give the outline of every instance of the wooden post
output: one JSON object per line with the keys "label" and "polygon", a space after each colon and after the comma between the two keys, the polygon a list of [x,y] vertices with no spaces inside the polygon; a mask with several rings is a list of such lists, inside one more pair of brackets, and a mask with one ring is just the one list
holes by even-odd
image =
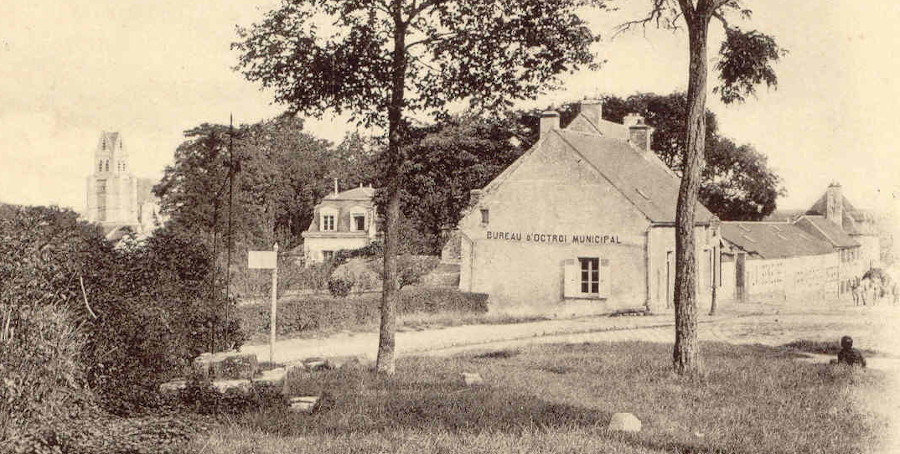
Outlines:
{"label": "wooden post", "polygon": [[276,338],[277,305],[277,273],[278,275],[277,258],[278,246],[276,242],[273,247],[273,250],[275,254],[275,265],[272,271],[271,307],[270,336],[270,363],[274,364],[274,354]]}

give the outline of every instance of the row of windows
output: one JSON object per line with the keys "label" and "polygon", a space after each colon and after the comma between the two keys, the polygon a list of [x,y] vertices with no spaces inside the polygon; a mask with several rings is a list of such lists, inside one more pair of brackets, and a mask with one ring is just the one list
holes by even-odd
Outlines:
{"label": "row of windows", "polygon": [[[100,160],[98,164],[98,171],[101,172],[105,171],[109,172],[109,161],[108,159],[106,160]],[[125,171],[126,169],[126,163],[124,162],[119,162],[118,165],[118,170],[121,171]]]}
{"label": "row of windows", "polygon": [[[355,213],[351,215],[351,220],[350,231],[362,231],[366,230],[366,218],[365,214],[359,214]],[[336,231],[336,214],[329,214],[321,214],[321,231]]]}

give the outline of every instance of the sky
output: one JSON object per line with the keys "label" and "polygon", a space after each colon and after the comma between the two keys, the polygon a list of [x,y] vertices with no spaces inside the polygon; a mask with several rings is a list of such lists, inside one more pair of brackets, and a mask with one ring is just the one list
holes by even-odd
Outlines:
{"label": "sky", "polygon": [[[229,46],[236,39],[235,26],[256,23],[278,0],[33,0],[6,4],[0,17],[0,201],[27,204],[56,204],[80,211],[84,209],[85,183],[101,131],[119,131],[130,156],[132,170],[141,177],[159,178],[186,130],[203,123],[227,123],[231,113],[237,123],[251,123],[278,115],[284,108],[271,104],[271,96],[233,70],[238,55]],[[900,208],[900,158],[895,155],[896,100],[900,98],[900,84],[892,59],[900,53],[900,38],[892,29],[900,20],[900,6],[893,1],[821,0],[744,0],[755,13],[751,21],[734,23],[746,29],[755,28],[773,35],[789,53],[776,67],[779,79],[778,90],[763,89],[745,104],[725,106],[710,95],[709,108],[718,115],[720,131],[740,143],[750,143],[767,156],[770,164],[783,179],[787,194],[779,200],[779,208],[805,208],[813,204],[833,180],[841,183],[846,196],[856,206],[894,211]],[[617,0],[618,11],[587,13],[591,26],[604,37],[595,50],[604,63],[600,70],[565,76],[563,89],[521,106],[543,106],[606,93],[623,96],[639,92],[669,93],[687,88],[687,40],[684,33],[652,29],[616,34],[613,27],[625,20],[638,18],[650,0]],[[337,142],[349,129],[345,118],[307,119],[309,133]],[[714,65],[722,28],[715,22],[711,25],[710,66]]]}

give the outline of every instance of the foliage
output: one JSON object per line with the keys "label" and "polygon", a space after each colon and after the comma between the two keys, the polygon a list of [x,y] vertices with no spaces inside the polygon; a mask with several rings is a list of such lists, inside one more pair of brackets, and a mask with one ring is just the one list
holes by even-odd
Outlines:
{"label": "foliage", "polygon": [[484,186],[524,152],[521,141],[512,139],[525,132],[512,116],[502,117],[476,116],[473,110],[461,115],[443,117],[433,125],[411,129],[409,139],[415,143],[409,147],[407,160],[402,169],[403,178],[401,201],[401,211],[408,218],[412,227],[424,237],[425,247],[415,253],[439,254],[442,247],[445,232],[455,227],[470,202],[470,191]]}
{"label": "foliage", "polygon": [[328,281],[328,286],[329,292],[333,297],[344,298],[348,296],[353,286],[353,281],[347,278],[336,276],[331,276]]}
{"label": "foliage", "polygon": [[78,359],[86,341],[84,330],[80,329],[69,310],[59,302],[36,305],[18,305],[0,304],[2,334],[0,334],[0,445],[12,439],[34,433],[42,428],[82,416],[91,409],[93,396],[86,385],[83,365]]}
{"label": "foliage", "polygon": [[[309,295],[279,302],[277,332],[279,336],[303,334],[323,331],[368,328],[377,322],[379,299],[378,295],[365,294],[360,296],[352,295],[345,298]],[[400,314],[428,313],[481,314],[488,312],[487,295],[483,294],[461,292],[455,289],[438,288],[410,287],[403,289],[398,310]],[[235,316],[240,320],[242,328],[248,336],[264,336],[269,334],[270,312],[267,304],[240,306]]]}
{"label": "foliage", "polygon": [[[0,213],[0,298],[4,303],[10,332],[25,332],[16,324],[28,319],[22,317],[55,307],[65,311],[70,330],[76,327],[85,335],[77,357],[86,382],[107,409],[120,413],[130,413],[157,402],[156,387],[202,350],[213,347],[209,334],[220,340],[227,336],[234,346],[242,342],[237,323],[225,323],[218,314],[232,303],[208,292],[210,266],[209,253],[202,245],[183,238],[165,228],[143,243],[131,237],[118,250],[105,240],[99,228],[77,220],[76,213],[58,208],[4,206]],[[30,361],[28,356],[40,351],[37,344],[18,352],[27,356],[10,361]],[[53,348],[66,348],[65,338],[59,338]]]}
{"label": "foliage", "polygon": [[[495,0],[442,2],[391,0],[369,2],[309,0],[284,1],[279,9],[269,12],[260,24],[238,30],[240,40],[232,45],[241,53],[238,68],[246,78],[274,91],[275,101],[289,106],[290,111],[319,116],[327,111],[350,111],[355,122],[386,127],[387,146],[381,159],[384,163],[383,181],[386,190],[385,219],[385,249],[382,317],[377,364],[378,371],[392,375],[394,368],[394,324],[398,290],[395,285],[396,259],[399,247],[400,191],[410,111],[440,113],[449,102],[467,100],[472,106],[494,107],[508,105],[515,99],[532,98],[559,83],[558,75],[585,67],[596,67],[590,45],[598,39],[578,15],[580,7],[604,7],[604,0],[562,0],[548,3],[541,0]],[[331,33],[320,35],[318,23],[330,23]]]}
{"label": "foliage", "polygon": [[220,252],[227,248],[229,177],[234,176],[232,223],[233,262],[245,267],[237,257],[245,257],[247,250],[270,249],[276,241],[282,250],[289,250],[300,242],[300,233],[308,227],[313,218],[313,206],[329,191],[331,171],[356,148],[337,156],[332,155],[329,143],[306,134],[301,120],[288,116],[281,117],[249,125],[242,125],[232,131],[226,126],[205,124],[185,132],[185,141],[176,150],[174,163],[166,168],[164,176],[154,190],[164,212],[170,216],[169,225],[178,232],[185,231]]}

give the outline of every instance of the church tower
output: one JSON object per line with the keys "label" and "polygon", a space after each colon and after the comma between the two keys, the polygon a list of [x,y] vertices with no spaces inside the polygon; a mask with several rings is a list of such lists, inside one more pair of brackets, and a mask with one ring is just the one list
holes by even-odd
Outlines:
{"label": "church tower", "polygon": [[87,179],[86,204],[86,216],[89,221],[98,223],[108,229],[125,226],[138,227],[139,223],[137,200],[137,180],[130,170],[127,151],[124,147],[120,133],[116,132],[102,132],[98,145],[94,153],[93,172]]}

